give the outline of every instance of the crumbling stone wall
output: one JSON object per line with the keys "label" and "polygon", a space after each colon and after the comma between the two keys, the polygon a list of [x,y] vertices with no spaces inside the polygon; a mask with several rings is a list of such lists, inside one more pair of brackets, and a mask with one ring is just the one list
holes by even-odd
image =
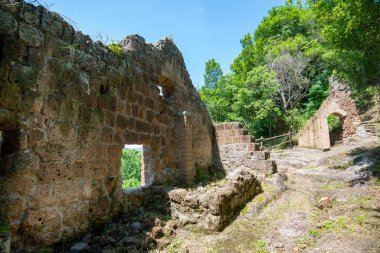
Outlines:
{"label": "crumbling stone wall", "polygon": [[237,168],[242,166],[249,169],[258,177],[264,177],[272,174],[276,172],[277,168],[275,161],[270,160],[270,153],[267,151],[259,151],[259,149],[255,143],[255,138],[248,134],[248,130],[244,128],[242,124],[238,122],[230,122],[226,123],[220,123],[215,125],[218,146],[218,150],[223,167],[226,171],[227,174],[234,171]]}
{"label": "crumbling stone wall", "polygon": [[317,148],[322,150],[326,150],[330,149],[330,138],[327,118],[330,114],[334,114],[340,118],[343,131],[342,137],[346,138],[355,134],[357,129],[361,122],[358,113],[356,106],[351,97],[351,93],[346,86],[333,78],[329,78],[331,91],[329,96],[327,97],[313,117],[308,120],[304,126],[299,132],[299,138],[298,143],[300,147]]}
{"label": "crumbling stone wall", "polygon": [[240,167],[228,174],[225,180],[214,186],[210,187],[199,187],[195,189],[187,189],[181,188],[172,190],[168,193],[171,203],[171,211],[172,217],[178,219],[180,223],[184,225],[189,224],[194,224],[200,228],[212,231],[220,231],[226,227],[231,221],[231,220],[243,206],[257,195],[262,192],[262,188],[253,171],[243,167]]}
{"label": "crumbling stone wall", "polygon": [[254,141],[254,137],[248,134],[248,130],[244,128],[242,124],[238,122],[228,122],[226,123],[220,123],[215,125],[215,133],[217,140],[217,156],[220,160],[226,176],[223,180],[208,184],[204,186],[201,185],[194,189],[189,189],[179,188],[169,191],[168,195],[171,202],[171,211],[172,217],[177,218],[182,225],[195,224],[197,227],[213,231],[219,231],[225,228],[240,209],[262,191],[261,185],[260,181],[275,173],[277,168],[275,161],[270,160],[270,153],[267,151],[259,151]]}
{"label": "crumbling stone wall", "polygon": [[[129,36],[120,42],[123,54],[117,57],[101,43],[92,41],[89,37],[74,29],[58,15],[43,8],[23,3],[12,7],[0,6],[0,129],[5,135],[5,140],[1,147],[0,167],[1,197],[0,208],[9,225],[13,248],[50,245],[84,233],[95,223],[105,221],[130,204],[131,200],[121,190],[120,163],[121,152],[124,144],[142,144],[150,147],[149,164],[145,166],[144,183],[159,184],[174,184],[191,181],[194,175],[194,166],[205,169],[213,165],[213,127],[187,72],[181,53],[170,39],[163,39],[154,44],[148,44],[138,35]],[[162,87],[162,97],[158,87]]]}

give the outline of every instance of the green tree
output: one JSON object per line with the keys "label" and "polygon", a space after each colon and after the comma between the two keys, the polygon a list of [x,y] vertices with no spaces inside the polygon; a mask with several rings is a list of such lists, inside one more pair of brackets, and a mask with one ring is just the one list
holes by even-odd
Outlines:
{"label": "green tree", "polygon": [[204,77],[204,80],[205,86],[211,90],[215,89],[216,84],[218,83],[223,75],[223,73],[219,63],[214,59],[211,59],[206,62]]}
{"label": "green tree", "polygon": [[200,94],[208,109],[213,120],[218,122],[236,120],[244,123],[254,136],[280,134],[290,129],[295,130],[301,127],[315,112],[329,93],[329,86],[328,79],[331,74],[337,75],[347,80],[354,85],[353,93],[358,101],[363,92],[356,83],[370,84],[380,80],[380,54],[379,11],[380,0],[353,0],[349,1],[335,0],[310,0],[303,4],[299,1],[286,0],[285,5],[272,8],[254,32],[246,34],[240,41],[242,49],[231,65],[232,74],[221,76],[221,71],[217,78],[212,79],[212,85],[204,86],[200,89]]}
{"label": "green tree", "polygon": [[320,35],[323,39],[323,45],[326,49],[325,58],[331,65],[338,75],[346,79],[352,86],[365,86],[375,83],[380,76],[380,1],[376,0],[353,0],[349,1],[335,0],[310,0],[309,2],[311,9],[315,15],[320,31]]}
{"label": "green tree", "polygon": [[220,122],[229,121],[234,119],[232,110],[231,106],[234,100],[234,93],[236,92],[237,86],[231,85],[234,81],[232,75],[227,75],[222,77],[221,77],[218,83],[217,82],[215,86],[212,90],[206,86],[202,86],[199,92],[202,100],[206,105],[211,117],[214,122]]}
{"label": "green tree", "polygon": [[133,149],[123,149],[122,153],[121,164],[121,174],[123,182],[123,188],[128,188],[137,187],[141,185],[141,176],[142,156],[142,152],[137,151]]}

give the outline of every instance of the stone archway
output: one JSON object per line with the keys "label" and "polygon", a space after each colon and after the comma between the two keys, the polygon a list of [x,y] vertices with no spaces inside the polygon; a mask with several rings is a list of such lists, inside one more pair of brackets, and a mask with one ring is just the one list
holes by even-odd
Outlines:
{"label": "stone archway", "polygon": [[345,118],[341,114],[337,113],[333,113],[329,115],[328,114],[327,121],[328,121],[329,133],[330,145],[333,146],[343,139],[343,126]]}
{"label": "stone archway", "polygon": [[327,150],[331,148],[329,130],[327,119],[328,116],[332,114],[338,116],[341,121],[343,131],[342,138],[346,138],[355,134],[357,127],[360,123],[360,120],[356,106],[351,97],[351,93],[346,86],[340,83],[335,78],[330,78],[331,94],[327,97],[313,117],[308,120],[303,128],[299,132],[299,147],[317,148],[323,150]]}

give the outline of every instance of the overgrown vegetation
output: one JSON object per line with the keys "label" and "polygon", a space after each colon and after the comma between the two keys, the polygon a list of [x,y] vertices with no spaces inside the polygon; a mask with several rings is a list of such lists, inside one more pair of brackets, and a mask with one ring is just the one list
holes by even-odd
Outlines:
{"label": "overgrown vegetation", "polygon": [[[379,81],[380,49],[380,37],[378,31],[380,24],[380,2],[375,0],[356,0],[350,1],[328,0],[310,0],[303,4],[299,1],[288,0],[284,6],[272,8],[253,34],[248,33],[241,41],[242,50],[230,66],[232,73],[224,76],[218,62],[214,59],[207,61],[204,76],[205,84],[199,91],[202,99],[206,104],[212,119],[216,122],[233,121],[240,121],[256,136],[269,136],[299,129],[315,112],[329,93],[328,77],[334,75],[351,86],[356,100],[361,101],[362,96],[370,97],[379,93],[380,88],[375,86]],[[362,95],[361,90],[370,90]]]}
{"label": "overgrown vegetation", "polygon": [[122,189],[128,188],[139,187],[141,184],[141,180],[142,152],[137,151],[133,149],[123,149],[122,153],[121,164],[121,174],[123,182]]}
{"label": "overgrown vegetation", "polygon": [[107,45],[108,50],[114,55],[118,57],[119,57],[123,54],[123,50],[121,44],[120,46],[119,41],[117,41],[111,40],[111,43]]}

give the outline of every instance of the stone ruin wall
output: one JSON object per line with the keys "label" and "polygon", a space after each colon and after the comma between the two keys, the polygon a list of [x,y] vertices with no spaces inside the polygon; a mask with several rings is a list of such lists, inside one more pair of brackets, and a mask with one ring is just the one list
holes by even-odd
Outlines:
{"label": "stone ruin wall", "polygon": [[261,151],[255,142],[255,138],[248,134],[248,130],[244,128],[242,124],[238,122],[229,122],[227,123],[220,123],[215,125],[215,127],[219,153],[222,164],[227,173],[231,173],[238,168],[243,168],[251,170],[255,175],[256,177],[261,178],[271,175],[277,171],[277,166],[274,160],[270,160],[270,151]]}
{"label": "stone ruin wall", "polygon": [[[16,7],[0,7],[0,129],[5,135],[5,141],[2,146],[0,164],[1,195],[0,212],[5,215],[9,226],[13,248],[18,248],[30,245],[48,245],[80,235],[95,223],[105,221],[130,204],[129,196],[121,190],[120,161],[122,148],[126,144],[143,144],[149,157],[144,157],[144,179],[146,183],[158,184],[175,184],[182,181],[191,181],[194,175],[194,166],[205,169],[215,164],[213,129],[209,116],[192,84],[180,52],[171,40],[163,39],[155,44],[145,43],[144,39],[136,35],[126,37],[122,42],[123,56],[114,56],[102,43],[92,41],[89,37],[74,29],[58,15],[50,12],[43,8],[24,3]],[[164,96],[160,96],[158,85],[162,87]]]}
{"label": "stone ruin wall", "polygon": [[313,117],[308,120],[304,126],[299,132],[299,138],[298,143],[300,147],[317,148],[323,150],[327,150],[331,148],[327,118],[331,113],[339,117],[341,121],[343,132],[342,137],[346,138],[356,134],[356,131],[361,122],[358,111],[354,102],[351,97],[351,93],[346,86],[334,78],[333,77],[329,79],[331,91],[329,96],[324,101]]}
{"label": "stone ruin wall", "polygon": [[214,182],[214,187],[206,187],[201,183],[194,189],[177,188],[173,190],[169,191],[168,195],[171,203],[171,215],[183,225],[192,224],[200,228],[211,231],[221,231],[231,222],[236,214],[247,202],[251,201],[254,197],[262,192],[261,182],[277,171],[276,161],[270,160],[270,153],[267,151],[260,151],[253,137],[248,134],[248,130],[244,128],[242,124],[238,122],[227,122],[215,124],[215,133],[217,140],[217,153],[225,173],[226,177],[220,182]]}

